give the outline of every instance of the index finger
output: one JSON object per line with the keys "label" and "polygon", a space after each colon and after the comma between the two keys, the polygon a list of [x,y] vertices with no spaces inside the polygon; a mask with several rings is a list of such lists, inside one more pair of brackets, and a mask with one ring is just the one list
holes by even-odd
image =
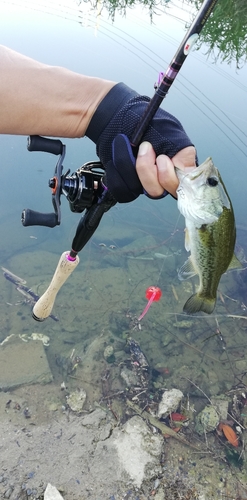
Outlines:
{"label": "index finger", "polygon": [[175,197],[176,197],[176,190],[178,186],[178,179],[175,172],[173,163],[169,157],[165,155],[159,155],[156,159],[157,171],[159,184],[167,191]]}

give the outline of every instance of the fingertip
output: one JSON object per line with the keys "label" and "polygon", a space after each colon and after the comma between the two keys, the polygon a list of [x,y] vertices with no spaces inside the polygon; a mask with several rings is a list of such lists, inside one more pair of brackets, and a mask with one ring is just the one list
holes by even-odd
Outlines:
{"label": "fingertip", "polygon": [[152,148],[152,146],[149,142],[145,141],[144,142],[140,144],[137,157],[143,156],[151,152]]}

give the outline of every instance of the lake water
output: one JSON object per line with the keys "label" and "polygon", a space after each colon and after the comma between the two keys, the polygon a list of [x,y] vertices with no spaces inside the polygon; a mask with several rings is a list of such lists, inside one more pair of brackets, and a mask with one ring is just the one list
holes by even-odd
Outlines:
{"label": "lake water", "polygon": [[[136,338],[147,357],[153,371],[151,391],[154,395],[163,388],[179,387],[185,395],[190,394],[198,412],[206,404],[205,395],[229,399],[229,412],[234,415],[232,390],[240,402],[239,412],[235,412],[236,420],[243,419],[240,414],[245,403],[241,395],[247,384],[247,349],[246,338],[247,322],[244,318],[247,306],[247,290],[245,272],[232,272],[222,276],[215,312],[210,316],[184,317],[182,310],[195,285],[190,282],[178,282],[177,270],[187,258],[184,246],[184,222],[172,197],[154,202],[141,195],[134,203],[114,206],[104,217],[97,231],[80,255],[80,264],[59,293],[53,311],[60,321],[50,319],[38,324],[32,319],[30,306],[10,282],[1,277],[0,307],[1,313],[0,341],[12,334],[29,336],[34,332],[50,336],[50,345],[46,352],[55,383],[58,387],[65,378],[70,389],[78,385],[69,375],[84,378],[90,404],[101,397],[100,378],[107,365],[103,358],[106,345],[112,345],[115,352],[115,365],[108,364],[117,378],[117,364],[125,361],[124,343],[128,334]],[[73,3],[69,8],[25,7],[19,2],[0,2],[1,14],[0,21],[1,43],[47,64],[60,65],[81,73],[124,82],[140,93],[151,97],[159,72],[166,69],[185,33],[184,24],[172,16],[187,16],[182,10],[171,10],[169,15],[159,13],[150,25],[148,12],[140,8],[129,10],[125,18],[117,15],[114,23],[105,15],[97,19],[93,13],[82,14]],[[178,118],[196,146],[200,163],[210,156],[221,173],[232,201],[236,219],[238,252],[244,262],[247,251],[247,168],[246,152],[247,80],[246,67],[239,69],[207,58],[205,47],[190,54],[162,106]],[[53,176],[55,161],[51,155],[26,151],[26,137],[1,136],[0,264],[27,281],[27,286],[40,296],[45,291],[52,277],[61,253],[70,248],[81,215],[70,212],[66,199],[62,198],[62,224],[57,228],[23,227],[20,220],[22,209],[27,207],[44,212],[52,211],[48,179]],[[63,140],[67,150],[63,169],[74,171],[89,160],[97,160],[94,145],[87,139]],[[158,285],[163,293],[161,300],[153,304],[138,329],[136,321],[146,304],[145,291],[149,285]],[[93,359],[99,360],[86,368],[84,355],[93,340],[101,338]],[[77,369],[70,371],[64,366],[76,354],[82,359]],[[223,444],[217,445],[224,456]],[[113,387],[122,388],[120,382]]]}

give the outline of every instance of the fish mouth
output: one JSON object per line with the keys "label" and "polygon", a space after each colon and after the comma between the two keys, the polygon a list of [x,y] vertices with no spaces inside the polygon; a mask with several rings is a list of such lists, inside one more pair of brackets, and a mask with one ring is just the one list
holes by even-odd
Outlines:
{"label": "fish mouth", "polygon": [[213,162],[211,157],[208,157],[202,164],[197,167],[190,167],[186,168],[186,171],[179,168],[175,166],[175,172],[179,180],[180,181],[185,178],[190,177],[190,180],[194,180],[198,179],[201,175],[205,173],[205,176],[208,177],[209,175],[212,177],[216,174],[218,174],[218,171]]}

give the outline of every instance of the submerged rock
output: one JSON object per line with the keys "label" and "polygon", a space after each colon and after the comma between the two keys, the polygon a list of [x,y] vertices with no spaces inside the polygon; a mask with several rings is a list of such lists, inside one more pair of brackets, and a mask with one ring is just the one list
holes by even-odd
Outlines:
{"label": "submerged rock", "polygon": [[183,393],[178,389],[172,389],[164,392],[161,400],[158,407],[158,412],[157,414],[158,418],[165,417],[170,413],[176,411],[183,396]]}
{"label": "submerged rock", "polygon": [[153,435],[146,423],[139,416],[135,416],[126,422],[121,430],[116,430],[113,434],[113,439],[114,445],[117,451],[120,469],[124,470],[129,476],[135,486],[140,487],[144,479],[146,480],[157,476],[161,472],[160,461],[160,457],[163,445],[163,440],[160,434]]}
{"label": "submerged rock", "polygon": [[107,345],[105,349],[104,350],[104,356],[105,360],[109,363],[111,363],[115,361],[114,350],[112,345]]}
{"label": "submerged rock", "polygon": [[75,412],[80,413],[83,407],[86,400],[86,393],[84,389],[78,389],[78,390],[70,394],[67,398],[67,403],[70,409]]}
{"label": "submerged rock", "polygon": [[196,420],[196,422],[195,429],[198,434],[202,435],[202,434],[214,431],[218,425],[220,420],[219,414],[213,406],[206,406],[197,416],[195,420]]}
{"label": "submerged rock", "polygon": [[228,416],[228,411],[229,403],[228,398],[224,395],[219,396],[214,398],[211,398],[212,405],[214,406],[217,411],[219,415],[220,420],[227,420]]}
{"label": "submerged rock", "polygon": [[0,390],[7,390],[28,384],[46,384],[51,382],[53,378],[47,359],[43,343],[38,341],[23,342],[16,333],[15,335],[11,335],[0,345]]}
{"label": "submerged rock", "polygon": [[139,382],[139,379],[137,375],[132,371],[125,367],[121,370],[120,375],[122,379],[123,379],[127,386],[128,387],[134,386],[138,386]]}

